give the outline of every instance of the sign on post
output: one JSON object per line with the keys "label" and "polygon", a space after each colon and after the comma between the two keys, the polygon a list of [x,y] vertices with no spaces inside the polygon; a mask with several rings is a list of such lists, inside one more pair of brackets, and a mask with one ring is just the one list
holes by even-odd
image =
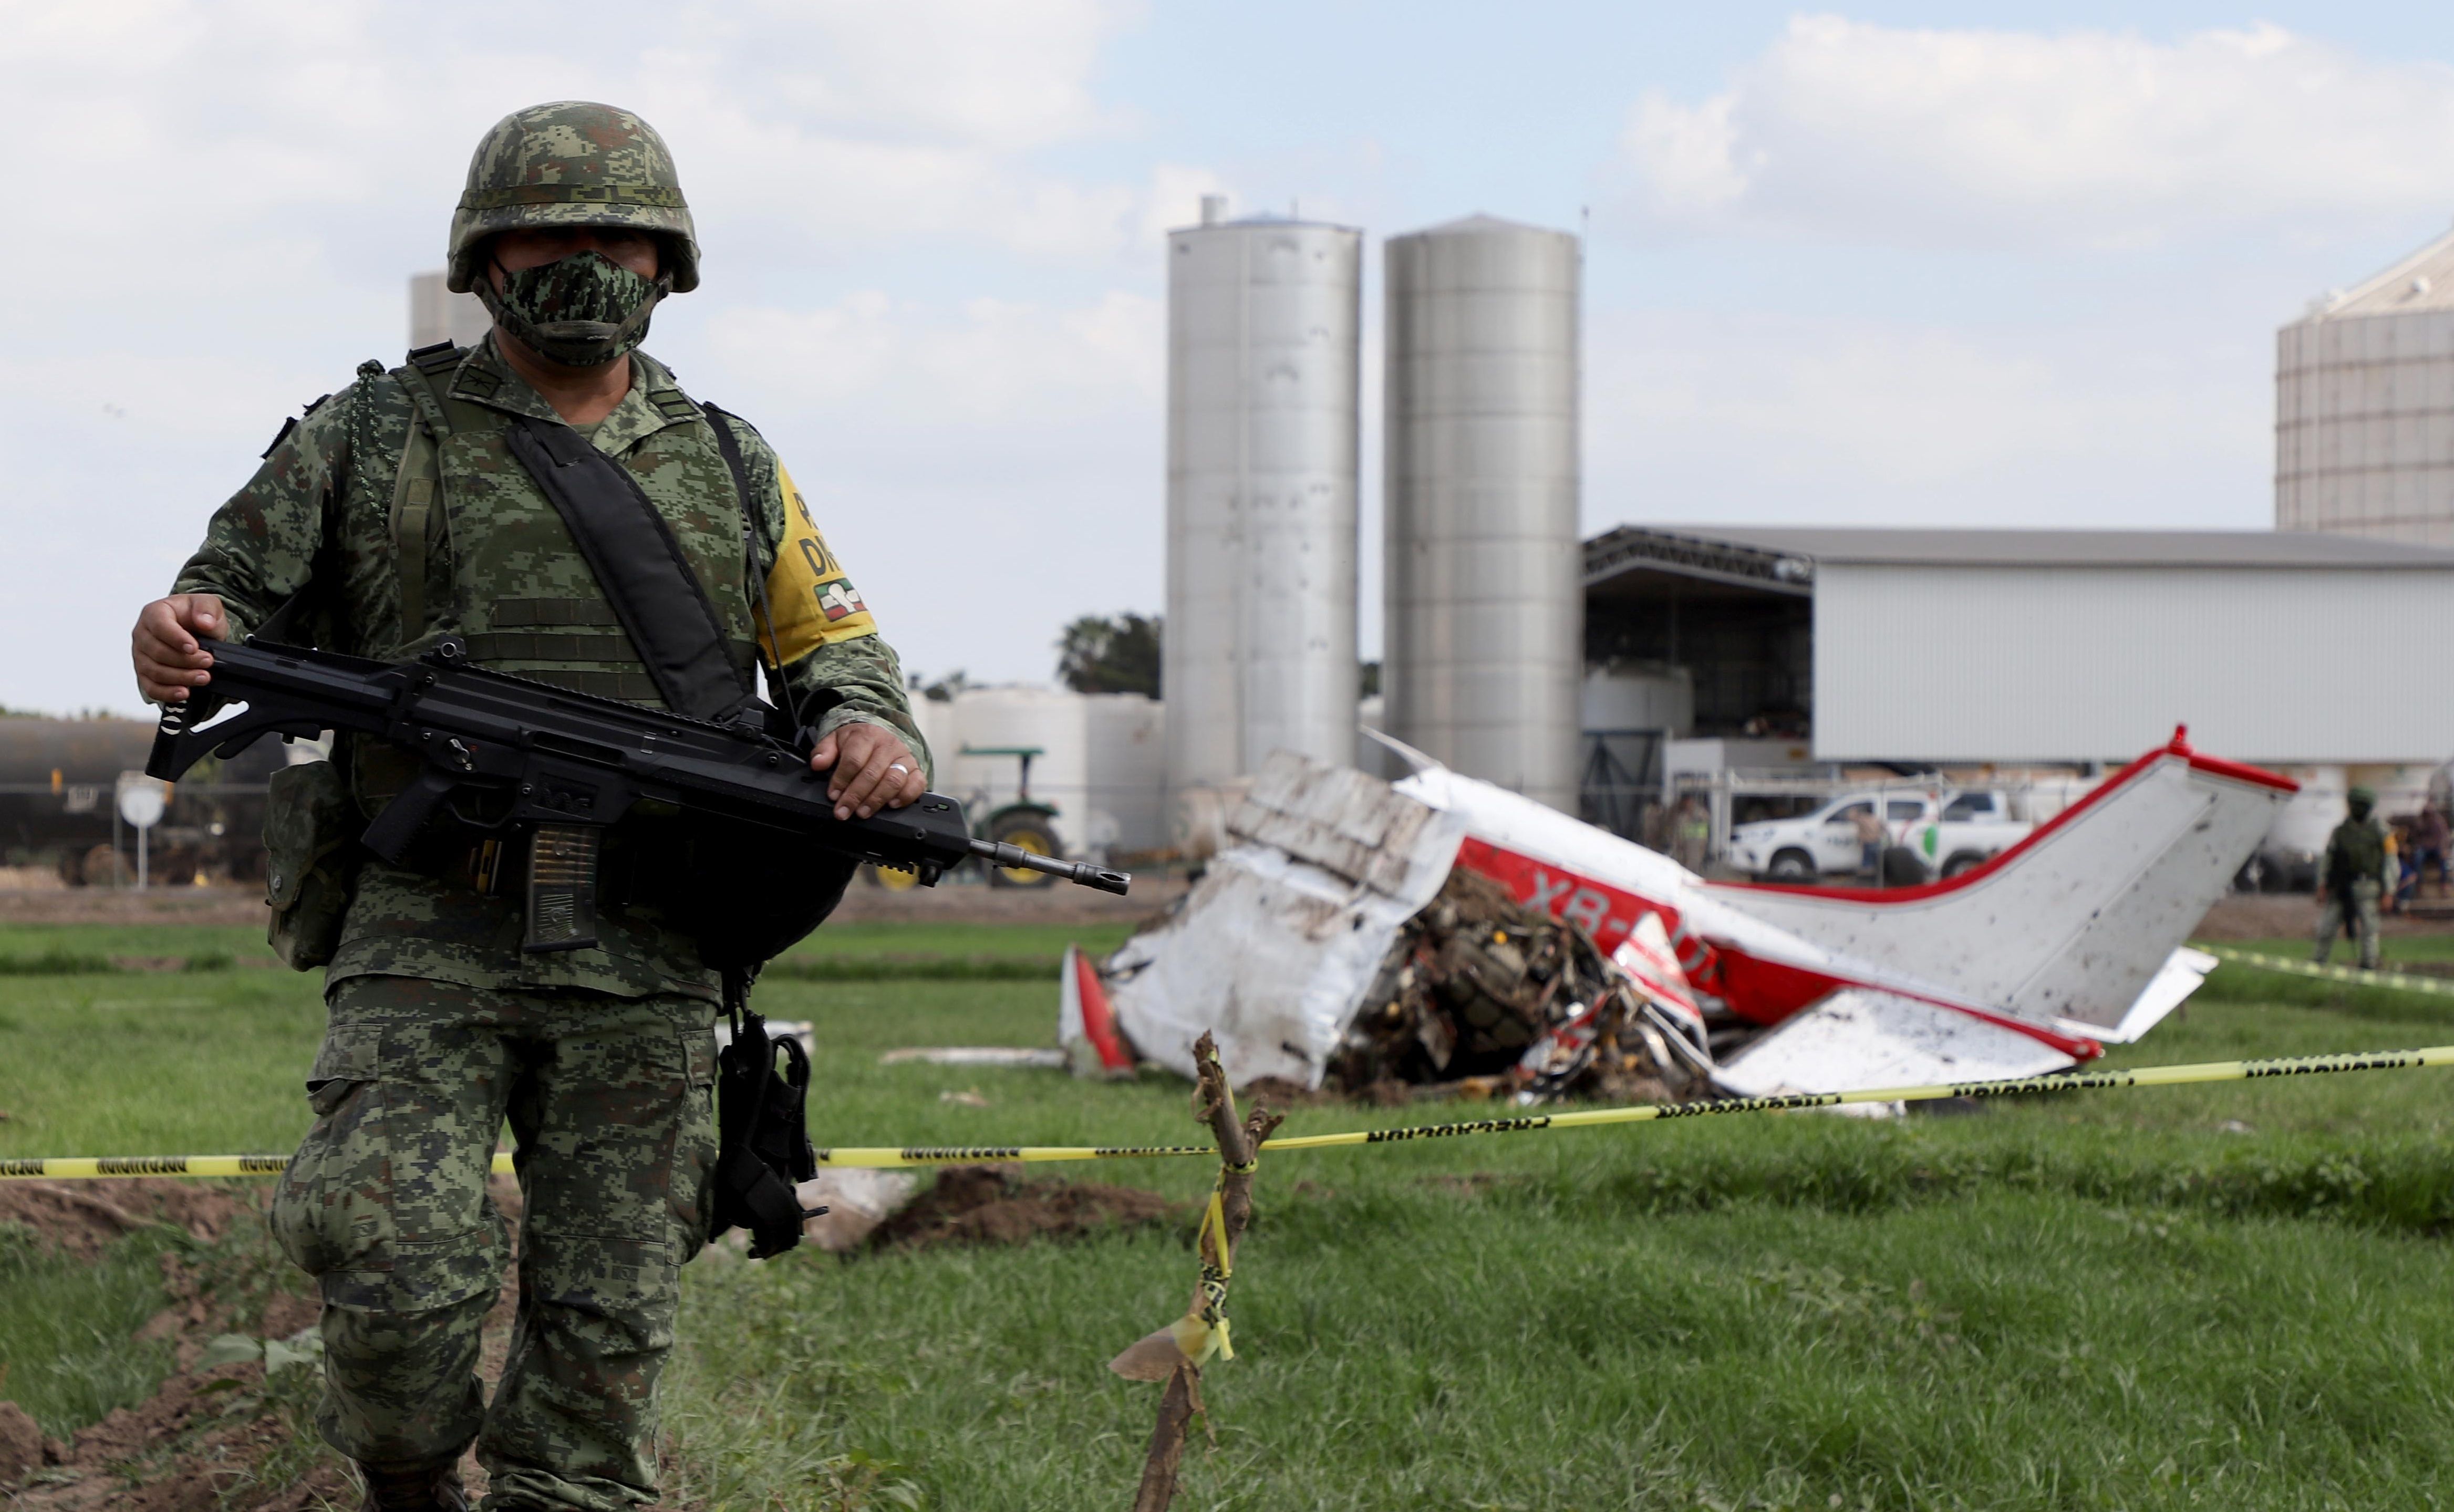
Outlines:
{"label": "sign on post", "polygon": [[118,778],[116,805],[119,817],[137,830],[137,890],[144,890],[148,882],[148,833],[166,814],[171,794],[171,785],[138,772],[125,772]]}

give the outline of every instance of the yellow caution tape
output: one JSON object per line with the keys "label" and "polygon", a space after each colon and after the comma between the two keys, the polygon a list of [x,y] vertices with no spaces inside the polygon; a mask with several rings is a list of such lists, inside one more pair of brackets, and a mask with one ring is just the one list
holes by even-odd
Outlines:
{"label": "yellow caution tape", "polygon": [[[2416,1049],[2051,1074],[2039,1077],[1819,1094],[1800,1094],[1614,1107],[1394,1128],[1273,1138],[1259,1147],[1265,1153],[1372,1145],[1474,1135],[1530,1133],[1696,1118],[1872,1103],[2018,1097],[2454,1065],[2454,1045]],[[1212,1145],[1119,1146],[841,1147],[815,1151],[818,1165],[880,1168],[982,1162],[1046,1162],[1143,1158],[1217,1157]],[[287,1159],[272,1156],[0,1159],[0,1179],[271,1175],[280,1173]],[[511,1156],[498,1153],[493,1166],[498,1174],[512,1171]]]}
{"label": "yellow caution tape", "polygon": [[2260,969],[2350,985],[2375,986],[2439,996],[2454,997],[2454,979],[2323,964],[2216,945],[2193,946],[2225,961]]}

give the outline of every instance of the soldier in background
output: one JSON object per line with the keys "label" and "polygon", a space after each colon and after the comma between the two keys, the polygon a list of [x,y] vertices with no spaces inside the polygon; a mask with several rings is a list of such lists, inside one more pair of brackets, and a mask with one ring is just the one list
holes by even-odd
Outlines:
{"label": "soldier in background", "polygon": [[[321,1436],[361,1466],[369,1507],[421,1512],[466,1506],[456,1463],[473,1441],[491,1479],[489,1506],[611,1511],[654,1501],[656,1382],[674,1339],[678,1269],[705,1244],[715,1139],[710,1113],[719,985],[689,938],[662,922],[684,877],[643,851],[592,949],[524,955],[517,884],[499,886],[486,849],[386,865],[353,849],[360,827],[414,775],[413,757],[361,739],[337,749],[318,802],[268,817],[275,943],[293,966],[327,965],[328,1031],[306,1085],[315,1121],[283,1177],[272,1220],[286,1253],[320,1282],[325,1357]],[[700,406],[639,346],[656,302],[697,285],[699,249],[666,144],[635,114],[567,101],[514,112],[488,132],[474,156],[450,235],[449,287],[478,293],[495,327],[476,348],[422,348],[396,369],[366,363],[353,385],[283,428],[256,476],[219,511],[171,595],[145,608],[132,637],[140,690],[173,704],[210,677],[201,640],[243,637],[301,594],[320,646],[395,662],[456,635],[474,663],[659,708],[662,696],[566,525],[507,444],[513,419],[569,426],[627,471],[665,523],[719,624],[744,686],[756,660],[811,730],[839,818],[912,801],[928,775],[897,662],[776,455],[748,424]],[[498,1135],[509,1120],[523,1191],[518,1322],[491,1403],[477,1376],[481,1324],[504,1275],[509,1235],[486,1187]],[[779,854],[777,867],[829,863]]]}
{"label": "soldier in background", "polygon": [[2323,965],[2329,958],[2336,935],[2349,925],[2357,936],[2361,967],[2374,971],[2380,964],[2381,899],[2386,890],[2387,851],[2384,832],[2373,816],[2375,796],[2369,788],[2355,786],[2346,794],[2348,816],[2332,831],[2321,867],[2320,893],[2323,905],[2316,933],[2314,961]]}

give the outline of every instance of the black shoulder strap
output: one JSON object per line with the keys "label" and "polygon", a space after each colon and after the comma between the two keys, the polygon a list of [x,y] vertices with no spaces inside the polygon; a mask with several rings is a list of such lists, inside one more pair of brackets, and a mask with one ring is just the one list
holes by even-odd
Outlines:
{"label": "black shoulder strap", "polygon": [[631,474],[567,425],[514,415],[507,434],[511,450],[560,514],[667,704],[677,713],[704,719],[721,719],[752,696],[728,654],[718,617],[671,529]]}
{"label": "black shoulder strap", "polygon": [[791,715],[797,729],[808,722],[792,691],[784,671],[780,643],[767,592],[768,564],[758,543],[757,517],[758,500],[752,488],[746,461],[734,423],[735,417],[712,403],[700,404],[715,434],[719,450],[735,483],[741,513],[746,573],[761,619],[767,628],[769,686],[774,701]]}

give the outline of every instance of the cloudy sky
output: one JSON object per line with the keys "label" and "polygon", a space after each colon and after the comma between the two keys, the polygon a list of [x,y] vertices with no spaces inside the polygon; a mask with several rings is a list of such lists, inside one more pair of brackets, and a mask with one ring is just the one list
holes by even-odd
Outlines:
{"label": "cloudy sky", "polygon": [[[1367,229],[1367,373],[1378,368],[1378,237],[1476,211],[1589,232],[1584,520],[2261,527],[2270,519],[2272,331],[2329,287],[2352,283],[2454,223],[2454,10],[2414,6],[1884,5],[1826,13],[1744,4],[980,0],[547,6],[264,0],[0,0],[0,92],[12,136],[15,291],[0,332],[1,705],[135,710],[124,636],[288,413],[405,345],[407,275],[440,264],[447,216],[476,136],[508,109],[550,97],[603,98],[645,112],[674,145],[706,247],[706,285],[659,312],[654,344],[694,392],[752,416],[784,453],[909,666],[992,679],[1046,678],[1057,626],[1078,612],[1158,609],[1162,591],[1163,229],[1191,220],[1201,192]],[[1377,575],[1367,575],[1365,645],[1378,648]],[[1365,474],[1367,539],[1377,540],[1377,475]]]}

